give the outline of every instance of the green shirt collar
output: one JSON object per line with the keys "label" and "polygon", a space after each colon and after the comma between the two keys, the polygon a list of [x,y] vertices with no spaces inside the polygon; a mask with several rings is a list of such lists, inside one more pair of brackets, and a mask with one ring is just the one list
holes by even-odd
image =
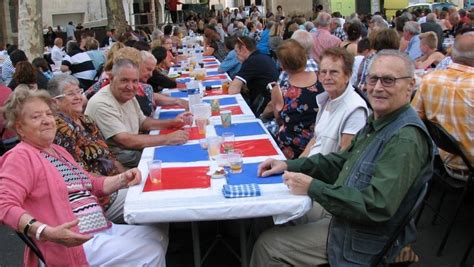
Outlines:
{"label": "green shirt collar", "polygon": [[396,110],[376,120],[374,119],[374,115],[372,114],[368,119],[368,124],[376,131],[378,131],[383,128],[388,124],[390,123],[402,113],[406,111],[406,110],[410,108],[410,104],[408,102],[407,104]]}

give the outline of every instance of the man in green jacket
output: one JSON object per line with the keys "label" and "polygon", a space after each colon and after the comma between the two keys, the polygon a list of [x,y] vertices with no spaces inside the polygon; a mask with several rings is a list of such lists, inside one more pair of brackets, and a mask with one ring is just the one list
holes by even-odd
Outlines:
{"label": "man in green jacket", "polygon": [[[373,112],[364,128],[359,132],[346,150],[326,155],[317,154],[308,158],[284,161],[268,159],[259,166],[258,175],[263,177],[284,172],[283,180],[293,194],[307,195],[321,205],[312,209],[319,209],[320,217],[309,222],[292,226],[275,227],[263,233],[255,244],[251,260],[251,266],[287,265],[300,266],[312,266],[329,262],[331,266],[340,266],[369,265],[371,260],[381,251],[391,233],[412,208],[421,187],[431,177],[432,169],[433,145],[422,122],[409,104],[412,91],[415,84],[413,62],[404,54],[394,50],[383,50],[376,55],[371,64],[367,78],[367,93]],[[389,256],[389,260],[394,258],[404,245],[414,240],[414,233],[407,233],[398,239]]]}

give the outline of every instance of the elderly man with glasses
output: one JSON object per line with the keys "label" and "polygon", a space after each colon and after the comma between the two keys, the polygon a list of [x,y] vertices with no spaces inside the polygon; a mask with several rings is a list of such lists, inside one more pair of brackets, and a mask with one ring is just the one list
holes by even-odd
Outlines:
{"label": "elderly man with glasses", "polygon": [[[351,144],[344,150],[326,155],[318,154],[306,158],[284,161],[268,159],[259,166],[258,175],[263,177],[284,172],[284,182],[293,194],[307,195],[320,204],[321,216],[307,223],[273,228],[263,233],[255,244],[250,266],[285,265],[306,266],[328,263],[333,266],[369,265],[384,246],[397,227],[411,210],[423,185],[429,180],[432,174],[433,145],[425,127],[415,111],[409,105],[410,97],[415,84],[413,63],[405,54],[395,50],[382,50],[374,58],[370,66],[367,81],[368,96],[373,112],[364,128],[358,132]],[[395,257],[405,245],[414,240],[416,231],[409,226],[396,240],[386,256],[388,261],[393,261]]]}

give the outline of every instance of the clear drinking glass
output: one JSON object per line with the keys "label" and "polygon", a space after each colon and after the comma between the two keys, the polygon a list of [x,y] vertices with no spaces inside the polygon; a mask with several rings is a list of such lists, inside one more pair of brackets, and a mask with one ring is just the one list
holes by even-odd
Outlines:
{"label": "clear drinking glass", "polygon": [[150,179],[153,184],[157,184],[161,183],[162,175],[162,161],[160,160],[151,160],[153,161],[148,161],[148,167]]}
{"label": "clear drinking glass", "polygon": [[222,145],[224,153],[226,153],[233,152],[234,148],[235,137],[234,133],[230,132],[224,132],[222,135]]}

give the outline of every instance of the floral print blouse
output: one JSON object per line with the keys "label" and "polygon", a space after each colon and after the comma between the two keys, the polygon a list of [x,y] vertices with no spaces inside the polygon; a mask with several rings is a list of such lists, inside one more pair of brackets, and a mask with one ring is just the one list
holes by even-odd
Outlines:
{"label": "floral print blouse", "polygon": [[[59,111],[56,115],[57,132],[55,138],[54,143],[66,149],[82,167],[85,171],[102,176],[111,176],[119,173],[114,164],[115,158],[105,141],[99,129],[93,120],[86,115],[81,115],[79,118],[83,127],[78,124],[69,116]],[[116,194],[99,198],[101,206],[106,210],[115,199]]]}
{"label": "floral print blouse", "polygon": [[280,112],[280,116],[283,122],[277,134],[277,142],[287,159],[295,159],[303,152],[306,146],[314,134],[315,121],[318,109],[316,101],[316,96],[323,91],[318,89],[316,84],[303,88],[292,86],[289,82],[287,86],[282,88],[284,101],[284,106]]}
{"label": "floral print blouse", "polygon": [[100,175],[108,176],[118,174],[114,164],[115,157],[110,151],[99,129],[93,120],[86,115],[81,115],[79,118],[83,126],[83,128],[79,125],[69,116],[59,112],[56,117],[57,131],[55,139],[55,143],[65,148],[86,171]]}

